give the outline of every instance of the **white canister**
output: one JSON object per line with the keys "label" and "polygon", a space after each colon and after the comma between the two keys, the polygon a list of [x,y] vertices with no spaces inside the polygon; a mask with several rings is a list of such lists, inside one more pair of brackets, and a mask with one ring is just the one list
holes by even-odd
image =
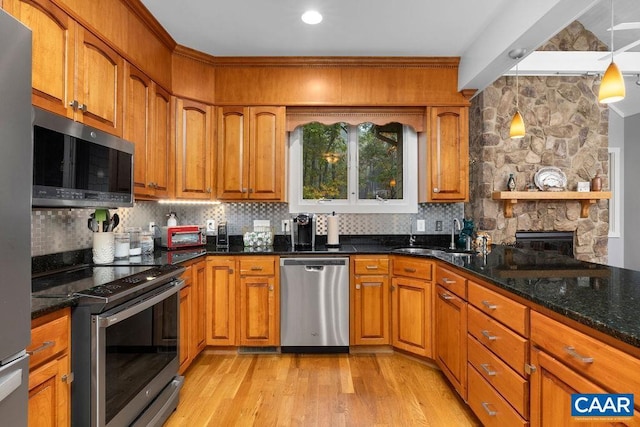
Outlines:
{"label": "white canister", "polygon": [[113,262],[115,254],[114,236],[114,232],[95,232],[93,235],[93,248],[92,246],[93,262],[96,264],[104,264]]}
{"label": "white canister", "polygon": [[115,253],[115,258],[126,258],[129,256],[130,242],[130,238],[128,233],[114,233]]}

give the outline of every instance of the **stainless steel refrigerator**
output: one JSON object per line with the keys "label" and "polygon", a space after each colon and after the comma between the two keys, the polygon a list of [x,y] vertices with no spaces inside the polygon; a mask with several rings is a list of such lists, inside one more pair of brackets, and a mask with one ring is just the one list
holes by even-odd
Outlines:
{"label": "stainless steel refrigerator", "polygon": [[25,350],[30,341],[31,283],[31,253],[30,232],[32,167],[31,84],[31,31],[0,9],[0,424],[8,426],[26,426],[28,410],[28,356]]}

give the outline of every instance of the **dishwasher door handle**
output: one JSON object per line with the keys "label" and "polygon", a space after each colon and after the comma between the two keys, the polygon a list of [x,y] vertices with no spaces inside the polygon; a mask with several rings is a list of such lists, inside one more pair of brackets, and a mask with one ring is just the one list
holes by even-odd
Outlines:
{"label": "dishwasher door handle", "polygon": [[305,265],[305,270],[311,272],[320,272],[324,270],[324,266],[307,265],[306,267]]}

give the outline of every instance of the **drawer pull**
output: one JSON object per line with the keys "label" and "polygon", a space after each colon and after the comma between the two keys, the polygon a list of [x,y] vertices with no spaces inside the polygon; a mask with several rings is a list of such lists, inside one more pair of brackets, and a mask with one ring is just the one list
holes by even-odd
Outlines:
{"label": "drawer pull", "polygon": [[66,383],[67,384],[71,384],[74,380],[74,375],[72,371],[71,373],[63,375],[61,378],[62,382]]}
{"label": "drawer pull", "polygon": [[366,268],[368,270],[377,270],[378,268],[378,266],[376,265],[367,265]]}
{"label": "drawer pull", "polygon": [[483,300],[482,303],[487,309],[492,310],[494,310],[498,307],[494,304],[491,304],[489,301],[485,300]]}
{"label": "drawer pull", "polygon": [[446,293],[440,293],[439,296],[442,299],[446,301],[454,299],[454,297]]}
{"label": "drawer pull", "polygon": [[33,355],[41,352],[55,345],[55,341],[44,341],[42,345],[31,351],[27,351],[28,355]]}
{"label": "drawer pull", "polygon": [[565,346],[565,350],[569,355],[583,363],[588,364],[593,363],[594,359],[590,357],[583,356],[576,352],[575,348],[571,346],[567,346],[566,348]]}
{"label": "drawer pull", "polygon": [[415,273],[416,271],[416,269],[414,268],[406,268],[405,266],[404,270],[405,272],[410,273]]}
{"label": "drawer pull", "polygon": [[485,410],[489,416],[495,416],[497,415],[497,411],[491,409],[490,407],[490,403],[486,402],[482,402],[482,405]]}
{"label": "drawer pull", "polygon": [[492,335],[489,331],[485,330],[482,330],[481,332],[483,336],[485,336],[488,340],[493,341],[494,341],[498,338],[496,336]]}
{"label": "drawer pull", "polygon": [[263,269],[263,267],[259,266],[252,266],[251,269],[251,271],[262,271]]}
{"label": "drawer pull", "polygon": [[443,283],[448,284],[455,284],[456,282],[457,281],[444,277],[442,279]]}
{"label": "drawer pull", "polygon": [[480,365],[487,375],[491,376],[495,376],[497,373],[497,372],[491,369],[489,364],[480,364]]}

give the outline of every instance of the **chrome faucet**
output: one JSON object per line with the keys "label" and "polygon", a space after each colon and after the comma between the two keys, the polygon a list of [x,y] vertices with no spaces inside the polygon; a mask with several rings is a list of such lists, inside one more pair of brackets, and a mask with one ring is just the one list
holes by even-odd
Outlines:
{"label": "chrome faucet", "polygon": [[451,232],[451,238],[450,247],[449,247],[452,251],[456,249],[455,239],[454,235],[455,235],[456,228],[458,232],[459,231],[461,230],[461,226],[460,221],[456,218],[453,219],[453,220]]}

